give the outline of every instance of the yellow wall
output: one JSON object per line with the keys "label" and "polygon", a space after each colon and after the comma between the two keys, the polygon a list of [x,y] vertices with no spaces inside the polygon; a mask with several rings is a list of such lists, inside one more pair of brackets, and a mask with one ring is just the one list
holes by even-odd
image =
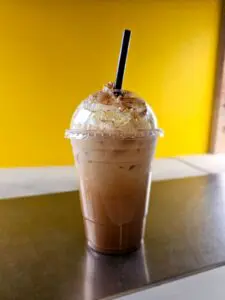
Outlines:
{"label": "yellow wall", "polygon": [[114,79],[123,28],[131,28],[132,38],[124,86],[137,92],[149,101],[156,113],[161,127],[165,130],[166,136],[159,144],[157,156],[168,156],[180,154],[202,153],[207,151],[209,131],[219,15],[219,0],[135,0],[131,1],[121,0],[110,1],[104,0],[62,1],[32,1],[0,0],[0,130],[1,145],[0,150],[0,166],[20,166],[69,164],[73,162],[69,141],[64,139],[64,131],[69,125],[71,115],[79,101],[95,90],[101,88],[102,84]]}

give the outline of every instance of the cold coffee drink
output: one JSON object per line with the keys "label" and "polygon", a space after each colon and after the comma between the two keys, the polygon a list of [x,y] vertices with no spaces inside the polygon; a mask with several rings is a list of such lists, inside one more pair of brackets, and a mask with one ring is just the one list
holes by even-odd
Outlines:
{"label": "cold coffee drink", "polygon": [[72,119],[71,128],[66,135],[71,139],[74,155],[80,178],[80,185],[81,203],[88,245],[95,250],[104,253],[123,253],[137,249],[141,244],[143,237],[146,217],[148,210],[151,176],[151,164],[157,138],[161,131],[157,128],[155,116],[149,106],[141,99],[129,92],[124,91],[119,96],[114,93],[112,85],[108,84],[102,91],[90,96],[79,106]]}

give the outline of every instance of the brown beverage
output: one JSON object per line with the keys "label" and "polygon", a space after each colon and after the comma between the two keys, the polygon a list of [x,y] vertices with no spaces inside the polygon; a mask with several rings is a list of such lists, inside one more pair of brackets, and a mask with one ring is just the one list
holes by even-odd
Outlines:
{"label": "brown beverage", "polygon": [[144,101],[129,92],[123,92],[123,96],[115,96],[109,84],[101,91],[91,96],[83,102],[75,113],[72,120],[71,129],[68,133],[72,143],[77,167],[79,172],[80,180],[81,203],[88,245],[95,250],[104,253],[119,253],[130,252],[140,247],[143,237],[146,217],[148,210],[151,175],[151,163],[159,131],[156,127],[156,121],[152,111]]}

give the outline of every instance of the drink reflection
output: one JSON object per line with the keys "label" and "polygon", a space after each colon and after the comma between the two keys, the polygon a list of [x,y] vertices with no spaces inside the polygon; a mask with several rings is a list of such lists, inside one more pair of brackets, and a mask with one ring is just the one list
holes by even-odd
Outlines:
{"label": "drink reflection", "polygon": [[99,254],[90,249],[86,250],[85,260],[84,267],[84,277],[83,294],[85,300],[90,300],[97,299],[111,295],[138,288],[150,282],[150,279],[148,267],[146,263],[145,252],[145,248],[144,243],[140,249],[132,253],[121,256],[115,256],[105,255]]}

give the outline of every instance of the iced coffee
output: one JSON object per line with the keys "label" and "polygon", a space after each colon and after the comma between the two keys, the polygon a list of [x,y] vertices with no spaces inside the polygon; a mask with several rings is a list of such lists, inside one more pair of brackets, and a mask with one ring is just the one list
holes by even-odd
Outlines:
{"label": "iced coffee", "polygon": [[146,218],[148,210],[151,178],[151,164],[155,149],[157,139],[161,132],[157,127],[156,117],[145,101],[131,92],[122,90],[117,94],[113,83],[109,83],[101,90],[91,95],[81,103],[72,117],[71,126],[66,135],[71,141],[76,165],[79,173],[81,204],[88,246],[99,252],[112,254],[129,252],[139,248],[143,240]]}

